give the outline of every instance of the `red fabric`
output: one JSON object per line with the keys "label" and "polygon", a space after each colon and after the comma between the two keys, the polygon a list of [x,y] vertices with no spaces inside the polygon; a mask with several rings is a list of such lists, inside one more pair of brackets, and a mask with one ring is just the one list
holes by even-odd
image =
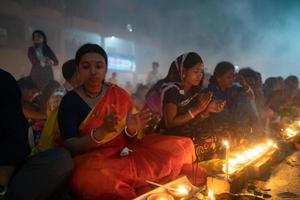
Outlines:
{"label": "red fabric", "polygon": [[[148,185],[144,180],[149,180],[157,182],[174,180],[182,173],[187,172],[191,175],[191,167],[192,159],[196,159],[193,143],[189,138],[185,138],[173,136],[165,136],[154,134],[145,136],[142,140],[128,138],[122,133],[111,141],[105,144],[100,147],[75,157],[75,168],[74,173],[71,179],[71,187],[74,193],[83,199],[94,199],[100,200],[108,199],[112,200],[117,199],[132,199]],[[104,97],[99,105],[107,105],[108,101],[113,100],[118,108],[117,111],[121,118],[126,115],[120,112],[127,110],[131,102],[129,97],[125,98],[126,96],[120,88],[112,87],[107,91],[107,95],[115,95],[117,96]],[[81,126],[82,134],[89,134],[90,127],[100,123],[100,117],[96,117],[92,114],[90,114]],[[198,183],[204,183],[206,179],[205,172],[201,168],[198,172]],[[120,153],[125,146],[134,151],[127,156],[120,156]],[[101,111],[100,107],[96,106],[90,113]],[[120,99],[123,101],[117,101],[114,99]],[[103,116],[102,111],[99,116]]]}

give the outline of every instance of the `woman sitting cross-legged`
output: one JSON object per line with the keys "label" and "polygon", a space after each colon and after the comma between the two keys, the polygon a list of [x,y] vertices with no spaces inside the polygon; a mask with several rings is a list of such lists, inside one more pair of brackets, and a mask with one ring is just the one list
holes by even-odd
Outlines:
{"label": "woman sitting cross-legged", "polygon": [[162,118],[160,126],[160,132],[166,135],[172,135],[189,137],[193,139],[196,147],[198,160],[202,160],[210,158],[211,154],[215,154],[216,141],[216,137],[210,133],[204,133],[202,126],[204,119],[208,118],[209,114],[215,112],[219,112],[223,109],[225,102],[223,101],[212,101],[212,92],[202,92],[201,87],[204,71],[204,67],[202,59],[196,52],[190,52],[177,57],[172,63],[169,70],[168,75],[154,86],[158,88],[162,91]]}
{"label": "woman sitting cross-legged", "polygon": [[[60,106],[58,116],[58,120],[62,138],[63,138],[65,147],[70,150],[74,157],[75,167],[74,173],[70,181],[72,191],[78,196],[83,199],[131,199],[137,196],[142,187],[147,187],[146,179],[157,182],[172,180],[178,177],[183,171],[183,169],[189,169],[195,156],[194,147],[192,141],[188,138],[172,136],[164,136],[156,134],[147,135],[139,140],[135,138],[136,134],[144,128],[146,123],[151,119],[151,113],[145,109],[138,113],[133,113],[132,110],[133,105],[129,94],[124,90],[113,84],[109,84],[104,81],[107,70],[107,56],[105,51],[99,46],[95,44],[85,44],[76,52],[76,61],[79,75],[85,80],[83,85],[74,90],[69,92],[63,99]],[[205,183],[205,173],[202,169],[198,171],[198,182]]]}

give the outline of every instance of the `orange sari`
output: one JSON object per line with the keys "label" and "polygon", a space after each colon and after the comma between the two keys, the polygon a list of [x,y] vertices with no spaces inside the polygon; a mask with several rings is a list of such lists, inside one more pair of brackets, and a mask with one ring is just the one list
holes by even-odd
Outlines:
{"label": "orange sari", "polygon": [[[191,173],[191,167],[192,159],[196,158],[193,143],[189,138],[178,137],[174,136],[164,136],[156,134],[147,135],[141,139],[131,138],[127,137],[123,132],[125,125],[126,117],[132,106],[131,98],[125,91],[114,85],[110,85],[105,95],[92,110],[81,124],[80,129],[81,136],[88,135],[92,129],[100,126],[103,122],[106,106],[113,105],[116,109],[118,117],[119,123],[118,129],[120,134],[113,139],[100,146],[89,151],[74,158],[75,164],[75,168],[74,173],[71,179],[71,190],[82,199],[95,199],[99,200],[103,199],[131,199],[135,197],[140,193],[145,191],[147,184],[144,180],[149,180],[157,182],[172,180],[176,178],[183,172]],[[206,179],[206,174],[201,168],[198,172],[198,177],[197,182],[203,184]],[[121,156],[120,152],[126,147],[132,150],[129,155]]]}

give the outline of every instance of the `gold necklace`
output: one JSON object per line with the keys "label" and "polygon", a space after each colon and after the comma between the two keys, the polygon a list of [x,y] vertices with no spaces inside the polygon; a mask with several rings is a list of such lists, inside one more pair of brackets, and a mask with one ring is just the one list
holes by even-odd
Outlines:
{"label": "gold necklace", "polygon": [[86,89],[84,85],[82,86],[83,88],[84,94],[88,97],[92,99],[96,98],[101,94],[103,86],[102,87],[100,91],[95,95],[91,95],[89,94],[87,89]]}

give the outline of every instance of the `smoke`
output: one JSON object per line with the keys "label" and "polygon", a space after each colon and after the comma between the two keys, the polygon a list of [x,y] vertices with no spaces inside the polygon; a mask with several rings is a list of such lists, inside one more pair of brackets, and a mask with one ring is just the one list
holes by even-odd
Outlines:
{"label": "smoke", "polygon": [[[5,7],[0,7],[1,22],[0,31],[0,65],[9,67],[14,66],[15,70],[10,71],[20,71],[19,66],[25,66],[23,71],[29,71],[30,65],[26,56],[26,46],[31,44],[30,37],[32,27],[46,30],[50,45],[59,56],[63,51],[65,55],[74,54],[75,48],[68,52],[64,52],[65,42],[63,29],[67,28],[76,29],[94,34],[98,34],[102,37],[115,36],[132,41],[135,45],[135,56],[138,73],[144,73],[151,70],[151,61],[159,61],[161,73],[166,74],[171,63],[180,54],[191,51],[199,52],[204,61],[205,66],[211,73],[217,63],[225,60],[241,67],[249,66],[262,73],[264,79],[269,76],[286,76],[293,74],[300,76],[300,69],[298,60],[300,56],[300,0],[190,0],[186,1],[178,0],[151,0],[147,1],[133,0],[127,0],[125,4],[123,0],[92,0],[88,1],[80,0],[55,0],[36,3],[23,1],[18,1],[23,10],[24,16],[20,16],[16,13],[7,13]],[[49,16],[36,17],[35,11],[46,8],[54,9]],[[7,45],[10,50],[18,50],[17,55],[23,56],[18,63],[12,57],[17,53],[9,53]],[[15,24],[19,29],[10,26]],[[132,26],[128,32],[128,24]],[[51,14],[59,13],[56,17]],[[17,26],[16,20],[21,24]],[[63,57],[60,62],[64,62]],[[60,21],[56,21],[59,17]]]}
{"label": "smoke", "polygon": [[187,1],[191,4],[185,5],[175,5],[170,11],[166,11],[168,14],[162,19],[163,23],[171,24],[168,33],[166,38],[168,42],[165,47],[177,55],[187,51],[196,50],[203,58],[207,67],[211,71],[218,62],[224,60],[230,61],[241,67],[249,66],[257,70],[262,73],[264,78],[271,76],[276,76],[280,75],[285,76],[292,74],[300,75],[300,71],[298,59],[300,55],[300,21],[298,20],[300,16],[300,1],[262,1],[256,0],[240,1],[228,0],[226,1]]}

